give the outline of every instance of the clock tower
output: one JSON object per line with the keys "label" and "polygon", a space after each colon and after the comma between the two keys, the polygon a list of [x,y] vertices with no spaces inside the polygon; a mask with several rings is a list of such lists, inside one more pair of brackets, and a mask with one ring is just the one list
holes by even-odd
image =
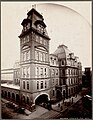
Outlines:
{"label": "clock tower", "polygon": [[20,78],[20,84],[21,96],[24,103],[27,97],[28,97],[29,100],[33,102],[35,102],[36,98],[40,95],[45,94],[50,98],[49,93],[50,95],[50,81],[49,64],[49,41],[50,39],[47,33],[46,28],[46,24],[44,23],[44,19],[42,15],[39,13],[33,8],[27,13],[27,18],[23,20],[21,24],[23,27],[22,31],[19,37],[20,39],[20,62],[21,68],[20,68],[21,73]]}

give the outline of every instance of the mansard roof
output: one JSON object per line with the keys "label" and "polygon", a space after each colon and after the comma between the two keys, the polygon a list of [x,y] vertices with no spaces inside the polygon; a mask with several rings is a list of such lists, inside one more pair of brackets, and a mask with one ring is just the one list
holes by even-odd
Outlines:
{"label": "mansard roof", "polygon": [[63,44],[61,45],[59,45],[57,49],[54,53],[56,55],[58,55],[58,58],[67,58],[65,57],[69,56],[70,53],[72,53],[68,48],[68,47]]}

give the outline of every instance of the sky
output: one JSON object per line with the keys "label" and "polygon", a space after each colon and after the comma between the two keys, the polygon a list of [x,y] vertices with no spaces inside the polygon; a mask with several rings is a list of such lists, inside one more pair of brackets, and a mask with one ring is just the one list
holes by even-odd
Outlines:
{"label": "sky", "polygon": [[38,2],[38,5],[37,2],[1,2],[1,68],[12,68],[15,62],[16,61],[20,60],[20,39],[17,37],[20,35],[22,28],[21,23],[23,19],[27,17],[27,13],[32,7],[32,5],[36,4],[36,10],[43,15],[45,23],[46,23],[47,27],[48,34],[51,39],[50,42],[50,53],[52,53],[56,50],[59,45],[64,44],[77,56],[78,56],[82,64],[83,70],[85,66],[86,67],[91,67],[92,65],[92,46],[91,42],[92,42],[91,36],[92,24],[91,20],[92,14],[91,7],[92,9],[92,4],[89,0],[89,2],[72,2],[68,1],[70,2],[42,2],[44,3]]}

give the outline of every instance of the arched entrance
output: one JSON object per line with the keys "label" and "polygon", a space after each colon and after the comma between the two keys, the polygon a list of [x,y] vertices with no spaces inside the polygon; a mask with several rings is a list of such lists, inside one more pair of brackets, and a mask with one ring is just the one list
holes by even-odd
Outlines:
{"label": "arched entrance", "polygon": [[15,101],[15,95],[16,94],[12,93],[12,100]]}
{"label": "arched entrance", "polygon": [[8,97],[10,100],[10,92],[8,92]]}
{"label": "arched entrance", "polygon": [[7,92],[5,90],[5,98],[7,98]]}
{"label": "arched entrance", "polygon": [[19,96],[20,95],[16,94],[16,102],[19,102]]}
{"label": "arched entrance", "polygon": [[66,95],[66,93],[64,89],[63,91],[63,99],[65,99]]}
{"label": "arched entrance", "polygon": [[35,104],[38,105],[42,103],[47,103],[48,101],[48,95],[44,94],[43,94],[39,96],[35,99]]}
{"label": "arched entrance", "polygon": [[56,95],[57,99],[62,100],[62,94],[60,90],[57,90]]}

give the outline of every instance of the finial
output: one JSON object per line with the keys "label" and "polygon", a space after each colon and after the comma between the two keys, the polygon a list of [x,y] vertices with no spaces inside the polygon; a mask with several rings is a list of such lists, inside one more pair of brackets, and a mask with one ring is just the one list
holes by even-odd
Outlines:
{"label": "finial", "polygon": [[36,4],[35,4],[31,6],[33,7],[32,8],[36,9]]}

